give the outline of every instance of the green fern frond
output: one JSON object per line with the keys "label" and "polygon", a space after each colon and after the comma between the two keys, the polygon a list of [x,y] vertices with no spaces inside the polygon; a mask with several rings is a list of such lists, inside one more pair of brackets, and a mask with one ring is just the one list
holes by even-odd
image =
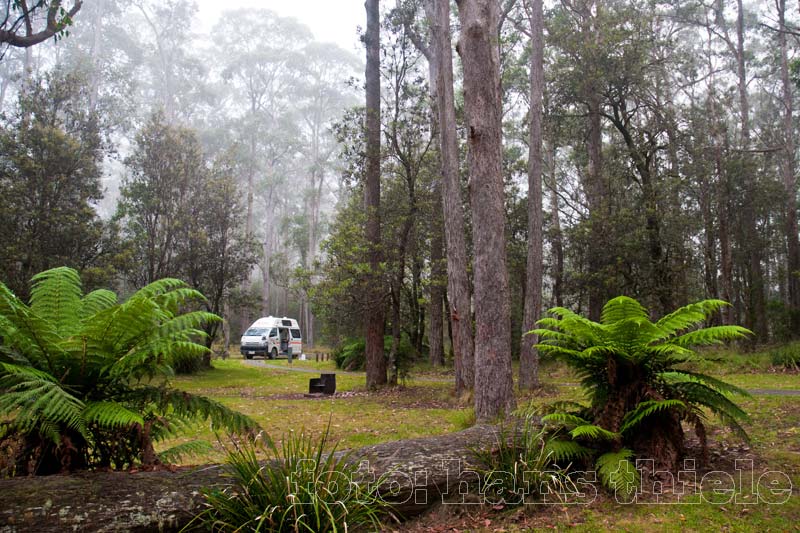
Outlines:
{"label": "green fern frond", "polygon": [[669,399],[665,400],[652,400],[640,402],[635,408],[624,416],[620,430],[620,433],[625,433],[634,428],[647,417],[660,412],[672,409],[683,409],[687,406],[683,401],[675,399]]}
{"label": "green fern frond", "polygon": [[610,452],[602,455],[597,459],[596,465],[600,479],[604,486],[615,492],[628,496],[635,492],[640,485],[640,478],[639,474],[631,460],[634,454],[630,449],[624,448],[617,452]]}
{"label": "green fern frond", "polygon": [[195,440],[181,443],[159,453],[158,456],[161,461],[168,464],[173,463],[185,458],[193,456],[201,456],[213,451],[213,447],[208,441],[202,440]]}
{"label": "green fern frond", "polygon": [[630,319],[640,319],[649,320],[649,316],[647,311],[638,301],[626,296],[620,296],[610,300],[605,304],[601,313],[601,323],[606,325]]}
{"label": "green fern frond", "polygon": [[589,421],[573,414],[562,412],[553,412],[542,417],[542,422],[556,425],[560,425],[568,427],[577,426],[583,426],[589,424]]}
{"label": "green fern frond", "polygon": [[138,413],[134,412],[120,404],[115,402],[103,401],[99,402],[91,402],[86,405],[83,416],[87,423],[94,423],[101,427],[110,428],[129,426],[133,424],[144,424],[144,418]]}
{"label": "green fern frond", "polygon": [[117,297],[115,293],[109,290],[103,289],[99,289],[89,293],[82,298],[80,314],[82,318],[87,318],[101,311],[112,307],[117,304]]}
{"label": "green fern frond", "polygon": [[746,390],[721,380],[705,374],[686,370],[681,370],[671,375],[680,374],[688,377],[687,378],[707,385],[725,394],[735,394],[747,398],[753,397]]}
{"label": "green fern frond", "polygon": [[694,346],[706,346],[720,344],[725,341],[739,339],[752,334],[751,330],[735,325],[724,325],[722,326],[715,326],[689,332],[675,338],[672,342],[679,346],[685,347]]}
{"label": "green fern frond", "polygon": [[668,338],[682,331],[698,325],[720,309],[731,304],[721,300],[709,299],[684,306],[665,316],[656,322],[656,326],[663,331],[662,339]]}
{"label": "green fern frond", "polygon": [[585,425],[580,425],[572,429],[569,433],[573,439],[586,438],[593,440],[606,441],[613,441],[620,438],[620,434],[605,429],[599,426],[592,424],[583,424]]}
{"label": "green fern frond", "polygon": [[581,445],[573,440],[550,439],[546,442],[544,452],[554,463],[563,462],[589,458],[592,454],[592,450]]}
{"label": "green fern frond", "polygon": [[30,308],[32,312],[53,326],[61,337],[67,336],[75,332],[79,326],[82,293],[80,277],[76,270],[66,267],[58,267],[40,273],[32,277],[31,301]]}

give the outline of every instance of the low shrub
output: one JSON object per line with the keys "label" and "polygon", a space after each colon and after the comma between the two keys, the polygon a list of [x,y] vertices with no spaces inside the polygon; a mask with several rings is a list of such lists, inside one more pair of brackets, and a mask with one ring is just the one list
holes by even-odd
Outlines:
{"label": "low shrub", "polygon": [[504,426],[499,432],[496,446],[490,449],[472,449],[473,454],[482,465],[477,471],[481,476],[480,491],[488,504],[495,506],[514,507],[525,504],[536,503],[554,503],[563,502],[564,495],[575,494],[579,492],[568,474],[568,468],[557,465],[556,456],[552,448],[553,438],[531,417],[526,417],[523,421],[511,426]]}
{"label": "low shrub", "polygon": [[238,444],[229,452],[226,468],[231,478],[231,484],[223,489],[214,488],[204,491],[207,509],[195,518],[190,527],[216,532],[266,531],[277,532],[320,532],[349,531],[361,527],[379,531],[382,517],[392,515],[389,507],[374,490],[386,480],[382,477],[370,484],[359,483],[361,476],[358,465],[351,461],[349,454],[337,454],[335,447],[326,453],[329,434],[327,430],[317,441],[303,433],[288,433],[279,446],[265,434],[260,434],[254,443]]}
{"label": "low shrub", "polygon": [[776,348],[770,351],[771,361],[773,366],[789,370],[800,370],[800,342],[797,342]]}
{"label": "low shrub", "polygon": [[[340,346],[333,351],[333,355],[337,368],[349,371],[357,371],[365,369],[366,359],[365,353],[366,347],[364,338],[357,338],[344,341]],[[406,375],[414,358],[415,354],[414,348],[408,336],[404,334],[401,337],[397,350],[397,363],[400,374]],[[392,344],[392,336],[388,335],[384,337],[384,356],[388,358]]]}

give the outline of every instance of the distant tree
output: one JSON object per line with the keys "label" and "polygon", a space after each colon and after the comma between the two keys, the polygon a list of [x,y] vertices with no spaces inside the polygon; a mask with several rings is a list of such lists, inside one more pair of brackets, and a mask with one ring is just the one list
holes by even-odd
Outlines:
{"label": "distant tree", "polygon": [[[190,202],[186,204],[185,216],[188,223],[176,242],[177,255],[175,264],[179,276],[205,295],[204,306],[210,313],[221,314],[229,295],[244,279],[258,259],[257,242],[246,237],[244,224],[245,214],[241,191],[235,180],[236,173],[235,164],[229,152],[218,158],[209,171],[196,176],[189,185]],[[221,324],[217,321],[204,324],[206,346],[210,348],[217,336]],[[205,352],[205,365],[210,365],[210,352]]]}
{"label": "distant tree", "polygon": [[54,266],[67,265],[82,269],[98,265],[105,252],[103,248],[103,225],[93,205],[102,197],[100,182],[100,165],[103,149],[96,116],[85,110],[86,85],[80,75],[55,72],[40,80],[32,81],[20,95],[17,110],[0,130],[0,232],[0,268],[8,286],[23,298],[28,294],[28,281],[33,274]]}
{"label": "distant tree", "polygon": [[67,28],[73,23],[73,18],[82,7],[82,0],[74,0],[71,7],[66,8],[61,0],[34,0],[31,6],[26,0],[1,0],[3,6],[0,23],[0,61],[7,46],[27,48],[43,42],[52,37],[57,38],[68,34]]}
{"label": "distant tree", "polygon": [[124,236],[130,241],[133,258],[127,274],[136,287],[140,287],[164,277],[177,275],[180,269],[177,263],[179,241],[191,223],[188,207],[190,202],[199,200],[191,197],[193,182],[201,179],[207,171],[200,145],[192,131],[168,125],[163,115],[157,112],[137,135],[135,148],[125,162],[131,173],[123,182],[117,216],[122,226]]}

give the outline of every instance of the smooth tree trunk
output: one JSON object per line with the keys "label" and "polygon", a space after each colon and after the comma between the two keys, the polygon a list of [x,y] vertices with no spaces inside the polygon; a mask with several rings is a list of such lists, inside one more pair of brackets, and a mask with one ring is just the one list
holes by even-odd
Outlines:
{"label": "smooth tree trunk", "polygon": [[[428,339],[429,343],[429,361],[432,366],[440,366],[444,364],[443,322],[444,286],[447,275],[444,254],[444,226],[442,200],[442,177],[434,180],[432,193],[433,201],[431,223],[430,258],[431,277],[429,285],[429,307],[430,323]],[[432,27],[435,16],[434,0],[425,0],[424,10],[429,23],[429,43],[423,43],[410,31],[414,43],[428,61],[431,114],[431,130],[438,137],[440,136],[439,119],[438,71],[439,73],[437,50],[435,46],[436,33]],[[441,158],[439,158],[439,168],[441,168]]]}
{"label": "smooth tree trunk", "polygon": [[[768,334],[766,318],[766,300],[763,267],[762,269],[763,247],[757,225],[757,215],[754,201],[746,201],[743,206],[744,229],[749,250],[747,254],[749,261],[748,267],[750,280],[748,294],[748,316],[747,325],[756,335],[756,339],[766,342]],[[741,120],[741,137],[740,141],[741,157],[740,167],[746,198],[755,199],[757,187],[756,179],[757,174],[752,158],[749,153],[750,145],[750,107],[747,86],[747,77],[744,42],[744,10],[742,0],[737,0],[736,46],[737,82]]]}
{"label": "smooth tree trunk", "polygon": [[505,238],[504,182],[502,172],[502,123],[498,36],[499,4],[493,0],[458,0],[458,5],[461,30],[457,48],[462,60],[464,72],[464,97],[469,154],[468,158],[473,235],[474,260],[475,314],[476,336],[474,404],[476,419],[480,421],[492,419],[509,414],[515,407],[511,362],[511,333],[509,291]]}
{"label": "smooth tree trunk", "polygon": [[538,351],[532,346],[537,342],[537,336],[527,333],[534,328],[541,315],[542,299],[543,264],[542,159],[542,134],[544,73],[543,11],[542,0],[532,0],[529,10],[531,33],[530,94],[530,121],[528,165],[528,248],[527,253],[525,298],[523,312],[523,323],[520,347],[519,389],[530,390],[539,387],[538,367],[539,363]]}
{"label": "smooth tree trunk", "polygon": [[784,112],[784,147],[781,168],[785,197],[785,233],[787,245],[788,302],[791,315],[792,329],[795,333],[800,331],[800,243],[798,239],[797,208],[797,182],[795,174],[795,146],[793,120],[792,84],[789,74],[788,46],[786,36],[787,30],[785,18],[786,0],[777,0],[779,27],[778,37],[780,52],[780,66]]}
{"label": "smooth tree trunk", "polygon": [[556,166],[556,143],[551,141],[548,147],[547,154],[550,179],[551,207],[552,241],[552,246],[554,259],[553,278],[553,304],[559,307],[563,306],[564,255],[564,248],[559,209],[560,201],[558,193],[558,184]]}
{"label": "smooth tree trunk", "polygon": [[444,257],[443,228],[444,223],[441,212],[441,181],[437,180],[434,191],[434,207],[433,234],[431,238],[431,278],[429,292],[430,303],[429,308],[430,319],[429,336],[429,361],[432,366],[442,366],[444,362],[443,327],[443,320],[444,286],[446,275],[445,261]]}
{"label": "smooth tree trunk", "polygon": [[364,205],[367,216],[366,229],[366,238],[369,248],[369,264],[370,268],[365,309],[366,347],[366,387],[371,390],[387,384],[386,363],[384,355],[384,313],[382,277],[380,271],[381,255],[380,208],[380,147],[380,37],[379,0],[366,0],[365,4],[367,23],[364,39],[366,47],[366,111],[365,122],[366,144],[366,159],[364,197]]}
{"label": "smooth tree trunk", "polygon": [[457,396],[474,387],[474,370],[475,365],[471,302],[472,292],[467,269],[468,265],[465,226],[459,174],[459,165],[453,79],[449,0],[433,0],[434,15],[431,19],[431,30],[437,69],[437,102],[442,173],[442,193],[447,265],[447,276],[448,322],[452,336],[455,372],[455,388]]}

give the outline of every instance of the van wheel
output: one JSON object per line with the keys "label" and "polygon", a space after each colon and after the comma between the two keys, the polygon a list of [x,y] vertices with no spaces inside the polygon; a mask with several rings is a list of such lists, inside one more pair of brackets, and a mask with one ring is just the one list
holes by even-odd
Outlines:
{"label": "van wheel", "polygon": [[270,353],[269,355],[269,359],[273,360],[277,358],[277,349],[275,348],[273,348]]}
{"label": "van wheel", "polygon": [[253,359],[253,355],[249,354],[245,354],[245,358],[249,360]]}

